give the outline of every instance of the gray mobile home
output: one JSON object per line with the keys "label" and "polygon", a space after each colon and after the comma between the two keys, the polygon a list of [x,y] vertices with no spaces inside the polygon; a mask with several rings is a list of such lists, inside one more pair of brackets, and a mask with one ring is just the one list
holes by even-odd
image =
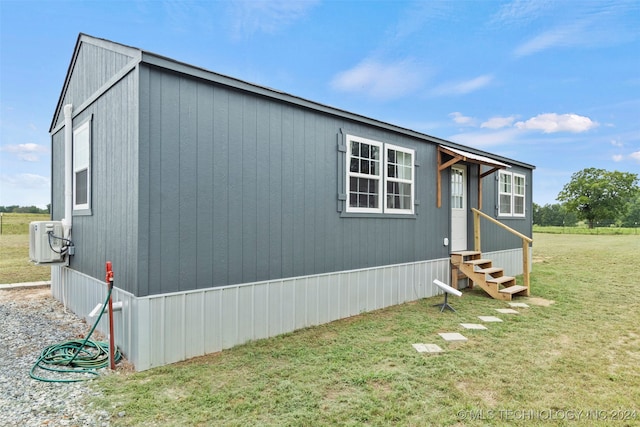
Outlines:
{"label": "gray mobile home", "polygon": [[[474,248],[474,208],[527,237],[532,235],[532,165],[473,149],[451,142],[202,69],[136,48],[83,34],[79,36],[51,125],[52,151],[52,219],[66,222],[75,253],[52,267],[52,294],[83,318],[106,296],[105,261],[112,261],[115,274],[114,300],[124,304],[114,317],[116,343],[138,371],[229,348],[235,345],[438,294],[433,279],[456,285],[459,277],[452,274],[452,253]],[[484,257],[492,258],[511,276],[524,272],[522,239],[483,219],[481,249]]]}

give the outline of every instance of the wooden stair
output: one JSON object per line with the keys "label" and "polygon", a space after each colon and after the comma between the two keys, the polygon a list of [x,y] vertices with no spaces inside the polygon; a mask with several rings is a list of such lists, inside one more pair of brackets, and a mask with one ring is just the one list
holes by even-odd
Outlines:
{"label": "wooden stair", "polygon": [[481,252],[477,251],[459,251],[451,253],[452,277],[453,287],[456,288],[458,280],[462,278],[468,278],[470,281],[470,287],[477,285],[495,299],[510,301],[514,295],[524,295],[529,296],[529,287],[517,285],[515,277],[508,276],[504,275],[504,269],[497,267],[493,267],[492,260],[482,258]]}

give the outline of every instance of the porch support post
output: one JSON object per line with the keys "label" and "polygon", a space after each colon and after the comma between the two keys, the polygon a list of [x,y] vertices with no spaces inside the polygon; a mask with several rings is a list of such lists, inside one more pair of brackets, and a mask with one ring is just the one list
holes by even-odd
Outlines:
{"label": "porch support post", "polygon": [[442,163],[442,157],[441,150],[438,148],[437,159],[438,166],[437,169],[437,207],[440,208],[442,204],[442,199],[441,195],[442,189],[442,183],[441,172],[446,169],[464,159],[462,156],[455,156],[450,160],[443,164]]}
{"label": "porch support post", "polygon": [[438,149],[437,152],[437,208],[441,208],[441,179],[442,181],[441,174],[441,167],[442,155],[440,149]]}
{"label": "porch support post", "polygon": [[526,296],[530,296],[530,276],[529,269],[530,271],[529,256],[529,242],[523,239],[522,238],[523,248],[523,277],[524,285],[527,289]]}
{"label": "porch support post", "polygon": [[483,180],[481,176],[482,165],[478,163],[478,210],[482,210],[482,203],[483,199],[482,194],[482,184]]}
{"label": "porch support post", "polygon": [[474,217],[474,250],[477,251],[481,251],[481,242],[480,221],[480,216],[477,212],[473,211]]}

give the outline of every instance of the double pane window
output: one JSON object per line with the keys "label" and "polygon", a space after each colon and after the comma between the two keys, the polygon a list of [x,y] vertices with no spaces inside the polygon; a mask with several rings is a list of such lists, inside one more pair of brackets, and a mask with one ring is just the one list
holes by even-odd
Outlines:
{"label": "double pane window", "polygon": [[347,135],[347,212],[374,213],[413,213],[414,175],[414,151],[412,150],[364,138]]}
{"label": "double pane window", "polygon": [[382,144],[378,142],[365,139],[353,139],[349,141],[348,157],[349,161],[348,178],[349,210],[356,212],[381,212],[381,192],[382,181],[381,170],[381,158]]}
{"label": "double pane window", "polygon": [[500,171],[499,176],[499,214],[502,216],[517,216],[521,217],[525,216],[525,191],[526,187],[525,182],[525,177],[526,176],[510,172]]}

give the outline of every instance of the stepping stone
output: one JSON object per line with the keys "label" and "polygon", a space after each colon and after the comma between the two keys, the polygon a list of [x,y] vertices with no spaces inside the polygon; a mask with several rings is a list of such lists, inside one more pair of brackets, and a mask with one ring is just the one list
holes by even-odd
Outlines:
{"label": "stepping stone", "polygon": [[442,348],[435,344],[429,344],[417,343],[411,345],[420,353],[438,353],[443,352]]}
{"label": "stepping stone", "polygon": [[450,342],[459,341],[467,341],[468,339],[459,333],[439,333],[440,336],[446,341],[452,341]]}
{"label": "stepping stone", "polygon": [[478,324],[464,323],[459,324],[464,328],[469,329],[481,330],[485,330],[487,329],[484,325]]}
{"label": "stepping stone", "polygon": [[512,307],[525,308],[530,308],[528,307],[530,306],[525,303],[515,302],[511,302],[508,304]]}
{"label": "stepping stone", "polygon": [[497,311],[503,314],[519,314],[519,312],[513,309],[494,309]]}
{"label": "stepping stone", "polygon": [[485,322],[501,322],[503,321],[499,318],[494,316],[478,316],[478,318]]}

